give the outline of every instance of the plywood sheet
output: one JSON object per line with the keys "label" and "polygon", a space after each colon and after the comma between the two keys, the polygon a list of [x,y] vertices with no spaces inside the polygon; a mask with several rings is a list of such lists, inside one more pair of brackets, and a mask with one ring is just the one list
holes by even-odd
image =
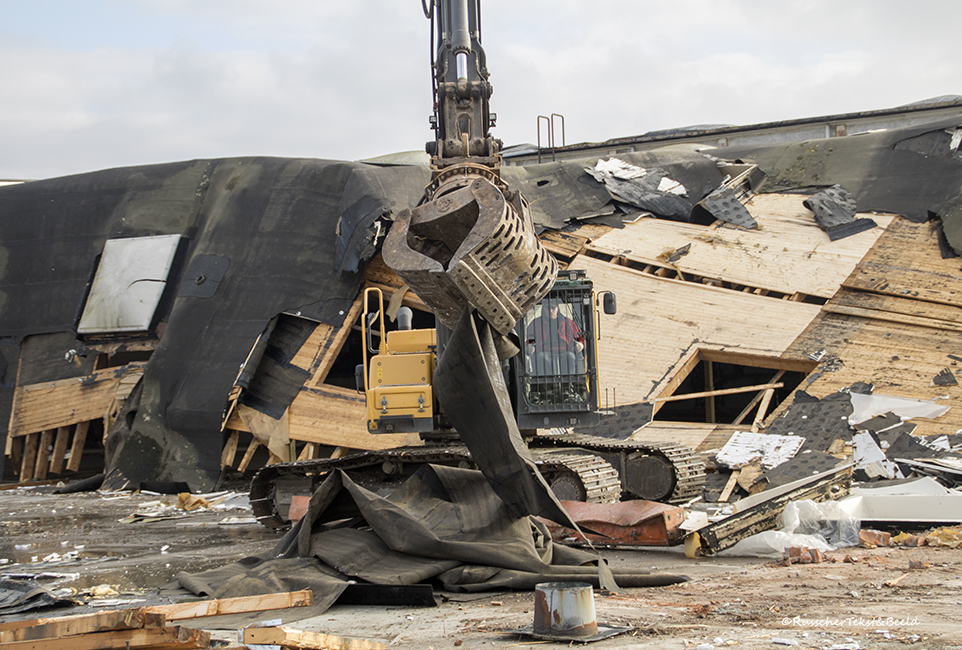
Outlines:
{"label": "plywood sheet", "polygon": [[310,388],[304,387],[293,402],[289,410],[289,437],[294,440],[358,449],[386,449],[404,445],[421,444],[418,434],[385,434],[373,435],[367,432],[366,424],[367,418],[364,397],[354,390],[328,385],[323,385]]}
{"label": "plywood sheet", "polygon": [[722,447],[736,430],[745,430],[745,426],[711,424],[691,422],[664,422],[656,420],[636,432],[631,436],[631,440],[642,442],[659,442],[666,441],[685,445],[699,451],[704,451]]}
{"label": "plywood sheet", "polygon": [[916,300],[962,306],[962,262],[957,258],[942,259],[938,248],[937,233],[937,221],[918,224],[899,218],[888,228],[884,237],[865,256],[859,267],[844,284],[850,288],[870,292],[912,298]]}
{"label": "plywood sheet", "polygon": [[802,205],[803,195],[764,194],[753,197],[746,206],[761,227],[756,231],[679,223],[656,219],[643,219],[620,230],[614,230],[589,244],[587,249],[608,255],[620,256],[639,263],[666,266],[665,254],[690,245],[690,251],[670,266],[684,273],[787,294],[799,293],[827,298],[831,297],[894,218],[889,215],[859,215],[874,219],[880,226],[834,242],[817,225],[811,212]]}
{"label": "plywood sheet", "polygon": [[897,219],[858,266],[844,286],[792,346],[791,353],[801,355],[825,352],[822,362],[801,387],[817,397],[823,397],[858,381],[874,384],[875,392],[919,399],[933,399],[951,409],[937,420],[915,420],[918,435],[950,434],[962,429],[962,388],[958,386],[934,386],[933,377],[947,367],[962,384],[962,340],[959,327],[962,321],[962,277],[959,258],[942,259],[938,248],[937,233],[932,223],[917,224],[904,219]]}
{"label": "plywood sheet", "polygon": [[618,295],[618,315],[600,315],[601,338],[599,342],[600,376],[602,390],[607,387],[616,403],[625,404],[643,401],[655,396],[690,352],[702,346],[768,357],[780,357],[820,312],[820,306],[777,299],[675,280],[661,278],[585,256],[578,256],[571,268],[586,269],[597,291],[612,290]]}

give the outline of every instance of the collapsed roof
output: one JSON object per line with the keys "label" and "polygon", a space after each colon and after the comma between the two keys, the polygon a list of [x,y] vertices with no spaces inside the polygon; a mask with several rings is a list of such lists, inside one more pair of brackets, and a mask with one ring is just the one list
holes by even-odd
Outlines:
{"label": "collapsed roof", "polygon": [[[10,422],[6,451],[22,469],[31,446],[12,443],[34,436],[43,450],[64,427],[102,418],[102,404],[109,403],[107,465],[116,482],[183,481],[195,489],[211,487],[221,470],[226,429],[284,424],[288,438],[357,448],[398,443],[392,435],[370,444],[346,425],[356,413],[357,395],[322,382],[357,315],[355,298],[365,277],[400,287],[373,258],[393,214],[418,202],[430,172],[419,166],[381,167],[359,163],[273,158],[246,158],[193,161],[104,171],[0,188],[0,234],[4,262],[0,279],[0,418]],[[602,372],[616,383],[621,404],[661,396],[675,365],[696,347],[732,348],[759,338],[757,353],[782,356],[822,311],[818,303],[768,301],[765,308],[739,288],[715,313],[705,307],[704,292],[730,284],[829,300],[891,219],[886,217],[829,280],[812,271],[807,278],[785,278],[779,288],[752,284],[752,275],[780,263],[775,247],[784,242],[787,256],[793,233],[762,222],[756,241],[771,249],[740,277],[730,264],[706,257],[729,233],[745,233],[721,221],[712,233],[683,230],[691,224],[711,223],[718,214],[698,212],[743,162],[756,162],[766,177],[748,174],[739,190],[780,193],[752,208],[786,212],[784,193],[838,186],[853,194],[858,212],[897,213],[916,223],[938,216],[951,250],[962,251],[962,162],[958,152],[962,118],[894,131],[762,147],[695,151],[692,146],[618,155],[622,162],[659,181],[640,193],[592,177],[599,158],[502,169],[506,182],[526,195],[550,248],[621,292],[622,314],[605,344]],[[178,236],[158,277],[116,276],[119,297],[135,286],[155,285],[156,308],[132,330],[113,331],[102,322],[87,330],[81,325],[106,257],[106,241],[166,235]],[[681,221],[669,251],[643,251],[653,224],[622,226],[643,213]],[[656,262],[708,281],[669,285],[629,271],[632,264]],[[685,342],[636,329],[641,318],[674,320],[673,331],[690,331]],[[290,406],[306,395],[321,401],[311,418],[297,421]],[[839,255],[824,236],[797,256]],[[683,320],[677,314],[690,292],[698,292],[698,315]],[[119,381],[143,375],[140,392],[118,392]],[[297,428],[331,428],[331,433],[292,433]],[[787,222],[805,213],[799,196]],[[731,311],[735,302],[752,317],[743,319]],[[286,450],[271,445],[271,454],[283,459]],[[665,178],[684,188],[661,186]],[[833,265],[823,257],[819,273]],[[80,403],[97,405],[83,413]]]}

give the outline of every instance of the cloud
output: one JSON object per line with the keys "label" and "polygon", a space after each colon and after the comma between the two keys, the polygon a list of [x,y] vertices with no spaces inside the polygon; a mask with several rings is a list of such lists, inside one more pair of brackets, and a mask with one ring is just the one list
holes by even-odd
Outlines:
{"label": "cloud", "polygon": [[[0,83],[5,99],[0,108],[0,178],[37,178],[109,167],[205,157],[268,155],[355,159],[396,151],[420,149],[430,136],[429,25],[416,1],[358,0],[347,2],[228,0],[147,0],[135,3],[118,0],[92,0],[86,3],[41,2],[21,5],[0,28]],[[536,141],[537,115],[565,114],[567,142],[593,141],[694,124],[713,123],[743,124],[890,107],[959,91],[951,85],[962,74],[950,40],[927,37],[928,30],[908,30],[894,0],[835,2],[819,0],[777,6],[760,0],[679,0],[669,3],[640,0],[530,0],[520,3],[483,2],[483,38],[494,87],[492,107],[499,117],[495,135],[509,144]],[[920,0],[911,6],[914,21],[935,26],[952,15],[948,3]],[[54,6],[62,7],[58,21],[48,19]]]}

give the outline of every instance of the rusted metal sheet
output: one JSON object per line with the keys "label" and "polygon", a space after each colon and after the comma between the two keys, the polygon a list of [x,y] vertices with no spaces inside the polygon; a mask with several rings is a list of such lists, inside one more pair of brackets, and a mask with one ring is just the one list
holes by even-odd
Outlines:
{"label": "rusted metal sheet", "polygon": [[[646,546],[666,546],[678,544],[683,540],[684,532],[680,528],[686,517],[684,508],[645,500],[633,500],[622,502],[603,504],[568,501],[561,502],[565,509],[593,544],[633,545]],[[574,530],[549,523],[553,538],[558,541],[583,539]]]}

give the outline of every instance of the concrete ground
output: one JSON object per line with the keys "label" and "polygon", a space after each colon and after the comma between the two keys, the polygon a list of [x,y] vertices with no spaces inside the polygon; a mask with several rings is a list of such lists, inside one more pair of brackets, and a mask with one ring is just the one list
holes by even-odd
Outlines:
{"label": "concrete ground", "polygon": [[[592,648],[771,648],[783,645],[804,648],[900,648],[907,644],[922,648],[962,648],[962,553],[959,549],[886,547],[874,549],[842,549],[829,554],[829,563],[786,566],[764,559],[723,557],[687,559],[679,548],[602,550],[614,569],[643,567],[658,572],[688,575],[691,581],[668,587],[626,590],[621,594],[595,594],[597,621],[603,625],[632,626],[633,632],[591,644]],[[35,581],[52,590],[62,590],[84,605],[5,616],[8,621],[171,602],[157,590],[181,571],[199,571],[269,551],[281,535],[249,522],[250,511],[232,507],[186,513],[173,507],[162,509],[163,502],[176,505],[176,496],[80,494],[55,496],[50,488],[0,490],[0,575]],[[511,632],[532,623],[534,592],[436,593],[437,608],[335,606],[322,614],[289,623],[294,628],[381,641],[399,648],[462,648],[563,646],[568,643],[535,640]],[[200,619],[193,625],[211,630],[216,639],[236,640],[235,628],[269,614],[237,619]],[[144,508],[178,518],[124,523],[130,515]]]}

